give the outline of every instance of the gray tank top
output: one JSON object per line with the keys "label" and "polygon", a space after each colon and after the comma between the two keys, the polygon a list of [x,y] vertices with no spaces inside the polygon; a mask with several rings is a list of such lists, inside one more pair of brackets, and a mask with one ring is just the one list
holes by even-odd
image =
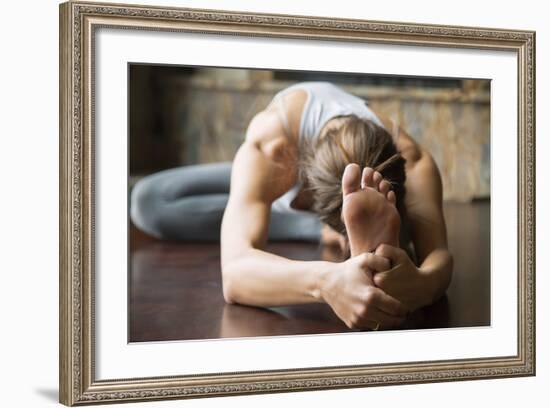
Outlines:
{"label": "gray tank top", "polygon": [[[354,114],[360,118],[370,120],[380,126],[384,125],[368,106],[366,100],[353,95],[328,82],[301,82],[293,85],[277,93],[270,104],[276,104],[279,113],[287,134],[291,133],[289,128],[288,121],[282,106],[282,96],[287,93],[298,89],[306,91],[307,96],[300,121],[299,138],[317,138],[325,124],[334,117]],[[311,215],[311,211],[297,210],[290,205],[302,187],[299,180],[289,191],[272,203],[272,208],[280,212],[291,213],[307,213]]]}

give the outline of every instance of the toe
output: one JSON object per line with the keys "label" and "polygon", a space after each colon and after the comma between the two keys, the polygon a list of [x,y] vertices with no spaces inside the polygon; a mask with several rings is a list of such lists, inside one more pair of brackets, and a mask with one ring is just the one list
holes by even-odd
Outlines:
{"label": "toe", "polygon": [[372,187],[380,191],[380,183],[382,182],[383,178],[382,174],[380,172],[376,171],[375,171],[372,178],[373,179],[373,183]]}
{"label": "toe", "polygon": [[373,187],[373,179],[374,171],[373,169],[369,167],[365,167],[363,170],[361,180],[361,188],[363,189],[367,187]]}
{"label": "toe", "polygon": [[344,196],[360,189],[360,178],[361,174],[359,165],[355,163],[352,163],[347,165],[344,171],[342,178],[342,190]]}
{"label": "toe", "polygon": [[379,184],[379,190],[383,195],[387,195],[387,194],[391,189],[391,185],[388,181],[384,180],[382,180]]}
{"label": "toe", "polygon": [[386,196],[388,201],[392,204],[395,205],[396,203],[396,196],[394,191],[389,191]]}

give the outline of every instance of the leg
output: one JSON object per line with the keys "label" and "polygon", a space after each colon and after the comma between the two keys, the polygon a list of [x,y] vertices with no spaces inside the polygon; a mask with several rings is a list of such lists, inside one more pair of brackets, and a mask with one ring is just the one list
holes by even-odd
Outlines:
{"label": "leg", "polygon": [[294,213],[290,214],[280,212],[272,208],[271,215],[268,238],[273,241],[282,241],[293,240],[302,241],[319,242],[321,238],[321,222],[319,218],[316,214],[303,212],[298,214]]}
{"label": "leg", "polygon": [[219,240],[221,221],[229,192],[231,168],[231,162],[216,163],[184,166],[156,173],[140,180],[134,187],[131,194],[131,205],[130,212],[132,221],[138,228],[151,235],[163,239],[210,241],[215,241]]}
{"label": "leg", "polygon": [[[138,182],[131,193],[131,219],[138,228],[153,236],[164,239],[203,241],[219,241],[222,218],[229,195],[232,162],[217,163],[186,166],[164,171],[148,176]],[[320,222],[316,214],[290,214],[272,210],[268,236],[270,240],[295,240],[320,241]]]}

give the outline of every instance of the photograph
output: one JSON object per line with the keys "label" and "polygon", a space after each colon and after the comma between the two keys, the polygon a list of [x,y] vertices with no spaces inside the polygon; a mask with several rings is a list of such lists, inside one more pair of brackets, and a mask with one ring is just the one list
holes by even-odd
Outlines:
{"label": "photograph", "polygon": [[544,175],[550,173],[549,149],[550,90],[550,25],[544,2],[527,0],[510,7],[469,0],[454,4],[433,0],[380,2],[288,0],[84,0],[32,0],[4,5],[1,90],[2,249],[2,383],[7,390],[1,406],[16,407],[281,408],[337,408],[347,406],[414,408],[541,407],[550,384],[550,326],[543,321],[549,308],[550,254],[544,246],[550,239],[550,189]]}
{"label": "photograph", "polygon": [[487,79],[389,76],[353,73],[249,69],[128,63],[128,193],[129,213],[128,342],[135,342],[323,334],[356,331],[427,329],[485,326],[491,325],[490,233],[491,177],[491,81]]}
{"label": "photograph", "polygon": [[70,1],[59,6],[59,401],[68,405],[207,397],[533,376],[535,372],[535,32],[527,30],[234,11]]}

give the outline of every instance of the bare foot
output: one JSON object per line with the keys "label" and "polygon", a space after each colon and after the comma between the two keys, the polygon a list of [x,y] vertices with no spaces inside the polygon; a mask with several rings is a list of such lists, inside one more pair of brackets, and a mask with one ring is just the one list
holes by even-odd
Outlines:
{"label": "bare foot", "polygon": [[343,201],[342,218],[346,226],[352,257],[364,252],[370,252],[375,250],[377,246],[383,243],[395,246],[399,246],[400,216],[395,206],[396,198],[389,182],[385,181],[380,173],[375,171],[371,168],[365,167],[362,173],[358,164],[347,164],[342,179]]}

